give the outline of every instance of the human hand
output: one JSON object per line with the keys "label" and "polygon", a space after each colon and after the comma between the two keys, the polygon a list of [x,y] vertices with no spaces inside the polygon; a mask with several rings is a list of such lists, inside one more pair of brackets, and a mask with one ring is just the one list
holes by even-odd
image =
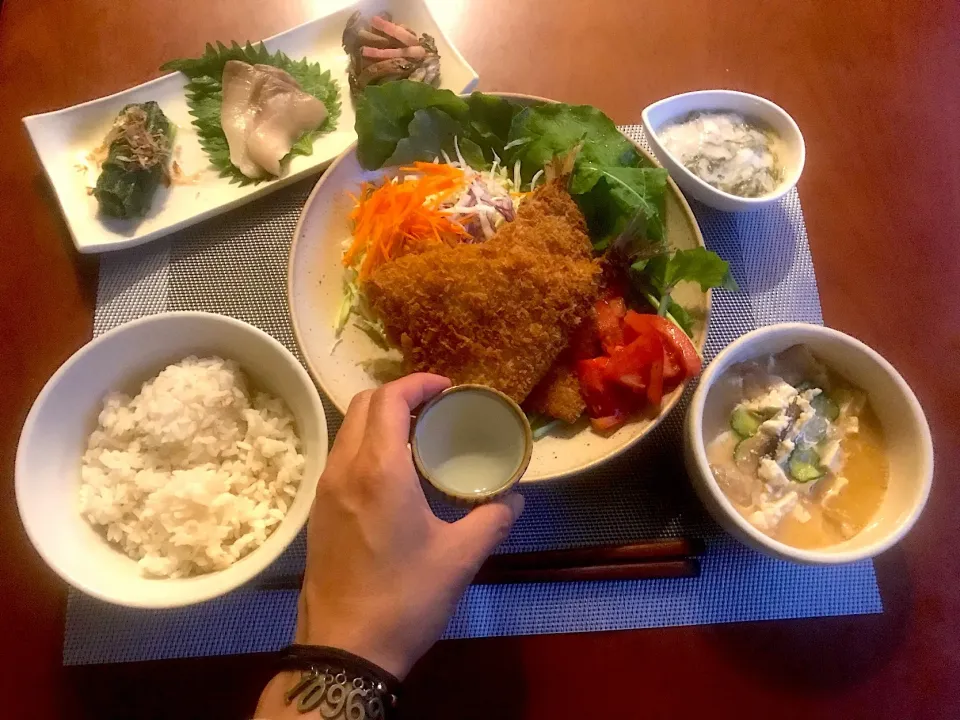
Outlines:
{"label": "human hand", "polygon": [[458,601],[483,562],[505,537],[523,507],[523,497],[515,493],[476,508],[456,523],[447,523],[434,516],[422,491],[408,445],[412,410],[450,385],[446,378],[428,374],[414,374],[354,397],[321,476],[308,527],[306,571],[300,601],[296,642],[334,646],[364,657],[401,679],[442,633]]}

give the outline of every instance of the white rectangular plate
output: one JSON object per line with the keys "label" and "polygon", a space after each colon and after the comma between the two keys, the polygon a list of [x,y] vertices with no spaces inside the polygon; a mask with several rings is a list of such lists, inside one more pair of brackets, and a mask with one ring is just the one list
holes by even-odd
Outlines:
{"label": "white rectangular plate", "polygon": [[[340,89],[342,110],[336,128],[313,142],[313,155],[293,157],[284,175],[279,179],[241,187],[219,177],[201,148],[188,111],[184,86],[187,78],[178,71],[122,92],[61,110],[23,118],[24,123],[44,169],[54,189],[77,249],[83,253],[93,253],[136,246],[239,206],[322,169],[357,139],[354,130],[355,115],[347,78],[347,59],[340,42],[345,22],[356,9],[368,15],[389,10],[396,21],[435,38],[441,58],[441,86],[457,92],[471,91],[478,81],[478,76],[440,29],[424,0],[338,0],[328,3],[323,16],[263,41],[271,53],[280,50],[296,61],[304,57],[330,70]],[[194,183],[157,189],[148,216],[137,221],[106,218],[99,214],[96,200],[86,190],[96,180],[83,166],[85,156],[102,142],[119,110],[127,103],[156,101],[169,119],[177,125],[178,162],[186,176],[197,175]],[[235,38],[243,44],[248,38]]]}

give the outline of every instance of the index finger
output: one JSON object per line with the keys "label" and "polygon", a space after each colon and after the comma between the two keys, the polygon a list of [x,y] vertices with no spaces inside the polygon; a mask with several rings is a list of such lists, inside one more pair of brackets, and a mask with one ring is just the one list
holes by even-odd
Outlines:
{"label": "index finger", "polygon": [[371,398],[368,412],[366,437],[372,439],[379,445],[386,445],[405,447],[409,440],[411,413],[416,408],[451,385],[451,381],[443,376],[426,373],[416,373],[387,384],[376,391]]}

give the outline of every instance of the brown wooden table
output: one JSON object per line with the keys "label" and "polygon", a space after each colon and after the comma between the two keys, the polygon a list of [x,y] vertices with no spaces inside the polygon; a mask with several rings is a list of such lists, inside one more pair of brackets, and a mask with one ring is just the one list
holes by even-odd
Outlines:
{"label": "brown wooden table", "polygon": [[[886,611],[883,615],[610,633],[444,642],[433,650],[411,677],[406,717],[464,718],[734,717],[768,714],[784,718],[944,718],[960,716],[960,534],[955,509],[960,503],[960,385],[956,380],[960,325],[960,4],[935,0],[815,2],[811,0],[554,0],[441,0],[437,3],[455,42],[482,77],[480,89],[523,92],[602,107],[617,123],[638,122],[642,108],[655,99],[690,89],[721,87],[748,90],[773,99],[791,111],[807,137],[808,161],[800,187],[826,322],[865,340],[895,364],[917,391],[933,429],[937,468],[933,494],[923,518],[908,539],[875,562]],[[60,666],[65,588],[30,548],[16,515],[11,471],[17,436],[30,403],[56,367],[90,337],[97,261],[77,256],[18,119],[120,90],[157,76],[159,65],[169,58],[197,53],[205,41],[263,38],[311,17],[323,0],[7,0],[0,5],[0,295],[2,406],[0,424],[0,603],[0,714],[4,717],[248,717],[268,669],[260,656],[64,669]]]}

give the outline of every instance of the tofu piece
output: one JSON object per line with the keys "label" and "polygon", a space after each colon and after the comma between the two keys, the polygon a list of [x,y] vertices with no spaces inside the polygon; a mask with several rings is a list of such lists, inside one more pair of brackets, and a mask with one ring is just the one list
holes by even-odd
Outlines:
{"label": "tofu piece", "polygon": [[744,403],[746,409],[753,411],[783,411],[790,405],[798,394],[796,389],[777,376],[771,376],[772,383],[765,393]]}
{"label": "tofu piece", "polygon": [[760,530],[771,531],[777,528],[782,520],[788,513],[792,512],[799,502],[799,496],[797,492],[789,492],[777,499],[767,500],[761,497],[760,509],[752,513],[749,518],[750,522]]}
{"label": "tofu piece", "polygon": [[839,425],[839,430],[845,435],[859,434],[859,418],[855,416],[846,416],[841,421]]}
{"label": "tofu piece", "polygon": [[821,501],[822,506],[827,507],[831,505],[833,500],[849,483],[848,479],[843,476],[836,476],[832,483],[827,489],[824,494]]}
{"label": "tofu piece", "polygon": [[758,471],[758,477],[775,490],[790,487],[791,482],[780,465],[771,458],[765,457],[760,460]]}
{"label": "tofu piece", "polygon": [[835,474],[841,469],[843,463],[844,457],[841,447],[841,443],[839,439],[834,439],[826,442],[820,454],[821,460],[821,465],[826,468],[831,472]]}
{"label": "tofu piece", "polygon": [[761,423],[759,429],[760,431],[773,436],[779,436],[789,425],[790,419],[786,414],[782,412],[776,416]]}
{"label": "tofu piece", "polygon": [[774,456],[774,460],[778,465],[782,465],[786,463],[795,448],[795,443],[791,440],[785,438],[779,443]]}
{"label": "tofu piece", "polygon": [[791,514],[798,522],[803,523],[810,521],[811,515],[802,504],[798,502],[793,508]]}

